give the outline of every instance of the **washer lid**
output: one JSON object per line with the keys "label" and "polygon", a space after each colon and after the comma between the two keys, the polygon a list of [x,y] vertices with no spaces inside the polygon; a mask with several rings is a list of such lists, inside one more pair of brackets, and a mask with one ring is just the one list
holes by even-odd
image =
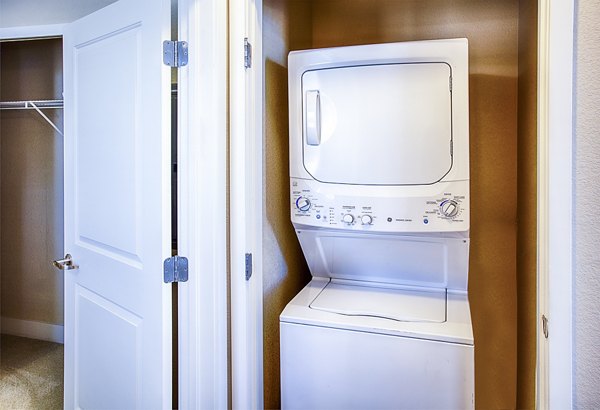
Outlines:
{"label": "washer lid", "polygon": [[428,62],[341,67],[306,71],[302,76],[303,142],[303,163],[306,170],[312,177],[321,182],[366,185],[424,185],[439,182],[452,169],[452,114],[451,69],[449,64]]}
{"label": "washer lid", "polygon": [[398,321],[415,322],[430,322],[441,323],[446,321],[446,289],[420,290],[411,289],[352,285],[339,283],[332,280],[312,302],[309,307],[313,309],[351,316],[364,316],[384,318]]}

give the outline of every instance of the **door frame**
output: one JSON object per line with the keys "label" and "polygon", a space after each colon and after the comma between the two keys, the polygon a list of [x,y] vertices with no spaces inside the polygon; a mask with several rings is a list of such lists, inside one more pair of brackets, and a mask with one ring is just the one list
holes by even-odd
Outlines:
{"label": "door frame", "polygon": [[[572,248],[573,243],[572,222],[573,212],[571,200],[573,193],[572,169],[573,139],[573,104],[574,0],[538,0],[538,157],[537,310],[538,314],[536,388],[536,407],[572,408],[572,315],[573,311],[572,290],[573,271]],[[233,408],[261,408],[263,403],[262,346],[262,247],[263,143],[262,128],[264,100],[262,85],[262,0],[230,0],[230,107],[231,141],[230,145],[231,247],[231,294],[232,398]],[[243,37],[249,38],[253,47],[253,67],[248,70],[242,70]],[[253,252],[254,270],[250,281],[245,281],[243,257],[246,252]],[[541,322],[542,313],[551,320],[551,343],[544,337]]]}
{"label": "door frame", "polygon": [[[575,0],[538,0],[538,182],[537,261],[537,351],[536,396],[538,408],[573,408],[573,279],[574,212],[572,200],[574,192],[573,173],[574,103],[573,99],[574,85],[574,54]],[[543,335],[542,315],[548,318],[549,339]]]}
{"label": "door frame", "polygon": [[[46,324],[12,319],[8,318],[2,318],[3,325],[0,328],[8,330],[16,331],[23,336],[28,337],[37,338],[54,342],[64,344],[64,311],[63,314],[63,325]],[[54,24],[52,25],[28,26],[0,28],[0,41],[5,40],[15,40],[20,41],[51,39],[60,38],[63,42],[64,24]]]}
{"label": "door frame", "polygon": [[228,128],[227,105],[228,35],[227,2],[219,0],[178,0],[179,39],[189,43],[189,63],[178,69],[178,254],[189,258],[189,281],[178,283],[178,357],[179,408],[228,408],[229,375],[228,322],[227,189],[227,132]]}
{"label": "door frame", "polygon": [[27,26],[0,28],[0,40],[8,40],[44,38],[63,37],[65,24],[53,24],[51,25]]}
{"label": "door frame", "polygon": [[[230,158],[230,276],[231,298],[231,397],[233,409],[263,409],[263,294],[262,249],[263,204],[263,67],[262,44],[262,0],[229,0],[229,46]],[[244,58],[244,41],[246,37],[252,48],[251,67],[245,69]],[[247,279],[247,255],[251,255],[249,266],[252,275]]]}

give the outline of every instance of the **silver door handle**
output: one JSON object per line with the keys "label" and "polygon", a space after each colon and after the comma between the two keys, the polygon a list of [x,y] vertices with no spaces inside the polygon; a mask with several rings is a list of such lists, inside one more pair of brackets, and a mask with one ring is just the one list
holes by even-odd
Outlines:
{"label": "silver door handle", "polygon": [[71,270],[76,269],[79,267],[73,263],[72,257],[70,254],[66,254],[64,258],[65,259],[55,260],[53,261],[53,265],[57,268],[61,270]]}

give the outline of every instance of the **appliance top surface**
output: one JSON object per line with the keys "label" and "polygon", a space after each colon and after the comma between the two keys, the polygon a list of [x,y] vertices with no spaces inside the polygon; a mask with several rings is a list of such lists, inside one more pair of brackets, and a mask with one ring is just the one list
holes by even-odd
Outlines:
{"label": "appliance top surface", "polygon": [[310,308],[335,313],[351,316],[364,316],[411,322],[432,322],[441,323],[446,320],[446,289],[411,289],[398,287],[357,285],[351,281],[344,283],[336,281],[329,283],[310,305]]}
{"label": "appliance top surface", "polygon": [[[309,284],[287,305],[280,317],[280,323],[291,323],[335,328],[339,329],[439,341],[473,345],[473,337],[468,299],[466,293],[454,292],[448,292],[445,300],[446,317],[443,322],[438,322],[399,320],[366,315],[354,315],[326,310],[316,309],[313,304],[319,305],[318,299],[330,282],[327,278],[313,278]],[[348,281],[330,280],[337,288],[337,292],[344,292],[343,286],[354,286],[360,289],[353,289],[352,297],[356,300],[361,297],[360,286],[352,285]],[[439,309],[439,300],[433,302],[433,307],[415,308],[419,309],[435,311]],[[347,299],[343,308],[347,310],[351,300]],[[367,286],[365,293],[373,292],[373,287]],[[328,302],[330,307],[335,304]],[[414,288],[407,291],[416,291]],[[411,314],[416,314],[414,309]]]}

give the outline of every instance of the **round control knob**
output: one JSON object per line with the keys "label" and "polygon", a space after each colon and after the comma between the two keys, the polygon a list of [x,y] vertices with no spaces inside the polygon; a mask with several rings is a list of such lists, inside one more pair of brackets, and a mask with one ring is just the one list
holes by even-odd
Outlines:
{"label": "round control knob", "polygon": [[371,225],[373,221],[373,218],[369,215],[365,215],[367,214],[363,215],[362,215],[361,219],[361,223],[364,225]]}
{"label": "round control knob", "polygon": [[352,224],[354,221],[354,216],[351,214],[346,214],[342,216],[342,221],[347,224]]}
{"label": "round control knob", "polygon": [[458,214],[459,210],[459,206],[457,202],[453,200],[446,200],[441,203],[440,206],[441,213],[446,217],[451,218],[455,217]]}
{"label": "round control knob", "polygon": [[311,207],[311,202],[308,198],[300,196],[296,201],[296,207],[301,211],[308,211]]}

